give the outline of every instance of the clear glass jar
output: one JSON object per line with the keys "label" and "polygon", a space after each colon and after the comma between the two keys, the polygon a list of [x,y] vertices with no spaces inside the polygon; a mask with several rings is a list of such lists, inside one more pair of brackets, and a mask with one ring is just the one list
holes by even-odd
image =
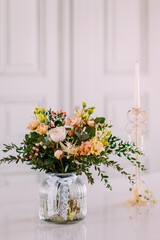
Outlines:
{"label": "clear glass jar", "polygon": [[50,174],[48,178],[41,184],[39,192],[39,215],[40,219],[56,223],[63,223],[67,224],[77,222],[81,220],[86,216],[87,212],[87,202],[86,197],[87,193],[85,184],[81,180],[81,179],[77,177],[75,173],[59,173],[55,174]]}

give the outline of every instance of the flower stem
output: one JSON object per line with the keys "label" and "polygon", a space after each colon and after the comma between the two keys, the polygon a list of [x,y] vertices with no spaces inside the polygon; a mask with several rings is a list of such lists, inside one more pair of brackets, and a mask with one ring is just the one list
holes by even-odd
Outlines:
{"label": "flower stem", "polygon": [[60,161],[62,168],[62,172],[64,173],[65,172],[64,169],[63,163],[61,158],[60,157]]}

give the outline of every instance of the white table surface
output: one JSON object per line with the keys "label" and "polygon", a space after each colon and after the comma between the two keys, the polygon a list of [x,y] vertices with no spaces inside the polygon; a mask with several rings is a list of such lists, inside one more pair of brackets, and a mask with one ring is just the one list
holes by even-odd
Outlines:
{"label": "white table surface", "polygon": [[[0,207],[0,240],[98,240],[160,240],[160,206],[158,202],[155,207],[144,207],[138,208],[125,206],[124,202],[129,195],[123,179],[116,179],[111,182],[114,188],[113,192],[106,191],[106,194],[102,193],[101,185],[99,184],[92,187],[88,194],[88,200],[89,204],[87,217],[82,221],[78,223],[70,225],[57,225],[45,222],[39,220],[37,212],[37,201],[30,201],[26,204],[13,202],[13,204],[2,201],[4,195],[6,190],[2,191]],[[160,200],[160,174],[154,174],[147,177],[150,183],[150,185],[156,196],[157,200]],[[95,192],[95,200],[93,197],[93,192]]]}

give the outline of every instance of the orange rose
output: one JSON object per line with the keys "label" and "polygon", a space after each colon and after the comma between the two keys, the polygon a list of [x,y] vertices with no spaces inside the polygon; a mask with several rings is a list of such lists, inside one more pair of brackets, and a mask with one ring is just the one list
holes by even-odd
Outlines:
{"label": "orange rose", "polygon": [[35,130],[33,129],[37,128],[38,124],[39,126],[39,121],[37,119],[33,119],[29,124],[27,128],[30,130]]}
{"label": "orange rose", "polygon": [[44,135],[48,130],[48,126],[43,123],[37,128],[36,132],[37,130],[37,133],[41,134],[39,135]]}

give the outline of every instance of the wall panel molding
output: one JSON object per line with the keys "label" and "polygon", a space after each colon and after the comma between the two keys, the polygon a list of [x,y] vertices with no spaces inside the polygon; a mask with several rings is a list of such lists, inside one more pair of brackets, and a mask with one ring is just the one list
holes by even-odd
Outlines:
{"label": "wall panel molding", "polygon": [[[129,1],[125,0],[121,1],[115,0],[104,0],[104,69],[105,73],[110,74],[120,73],[121,74],[127,74],[133,72],[133,65],[135,61],[139,61],[143,73],[147,73],[148,55],[148,41],[147,43],[148,35],[147,27],[148,15],[148,0],[135,0]],[[126,10],[124,11],[124,6]],[[127,23],[129,20],[129,24]]]}
{"label": "wall panel molding", "polygon": [[[0,149],[1,151],[3,147],[2,146],[3,143],[8,143],[15,142],[18,146],[23,139],[25,134],[28,132],[27,127],[28,124],[31,119],[34,107],[34,103],[37,106],[45,106],[46,101],[46,97],[42,95],[37,96],[29,95],[23,96],[19,95],[15,95],[9,96],[5,95],[0,97]],[[7,166],[2,164],[0,170],[0,186],[10,186],[18,184],[22,182],[25,184],[31,182],[37,182],[39,179],[40,173],[35,173],[30,170],[30,167],[24,164],[16,164],[12,163]],[[0,159],[5,154],[0,151]]]}
{"label": "wall panel molding", "polygon": [[58,25],[59,33],[58,31],[59,53],[59,107],[66,109],[67,112],[70,113],[73,111],[73,61],[74,41],[74,28],[73,30],[74,22],[74,16],[73,12],[74,6],[74,2],[75,1],[71,0],[66,1],[60,0],[58,2]]}
{"label": "wall panel molding", "polygon": [[[20,0],[16,0],[18,8],[14,8],[14,0],[0,0],[0,26],[1,30],[0,41],[0,76],[16,75],[20,75],[25,76],[25,75],[44,74],[45,70],[46,50],[46,42],[45,38],[46,28],[46,0],[32,0],[34,1],[23,0],[23,4],[22,13],[20,10]],[[17,48],[16,38],[19,44],[19,48]],[[22,23],[18,23],[22,17]],[[27,9],[25,12],[25,5]]]}
{"label": "wall panel molding", "polygon": [[[1,125],[0,133],[1,131],[0,138],[0,143],[3,143],[5,140],[15,138],[16,138],[18,141],[21,136],[20,136],[25,130],[28,123],[28,122],[32,116],[29,114],[32,114],[35,105],[36,106],[45,106],[46,102],[46,97],[43,95],[28,95],[24,96],[20,95],[16,95],[6,96],[8,95],[2,96],[1,94],[0,99],[0,127]],[[22,122],[25,121],[25,123]],[[28,113],[29,115],[26,114]],[[28,119],[25,118],[27,117]]]}

